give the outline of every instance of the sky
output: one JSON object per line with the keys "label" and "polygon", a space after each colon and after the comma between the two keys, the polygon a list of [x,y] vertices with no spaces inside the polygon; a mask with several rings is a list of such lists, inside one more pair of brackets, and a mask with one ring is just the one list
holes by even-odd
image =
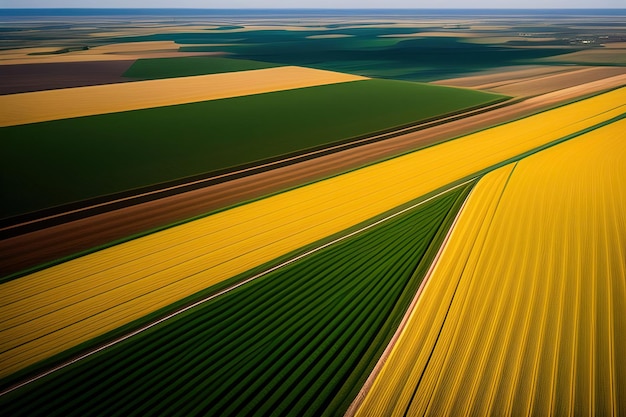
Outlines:
{"label": "sky", "polygon": [[313,8],[459,8],[626,8],[624,0],[488,0],[446,0],[444,4],[436,4],[431,1],[419,0],[0,0],[0,8],[167,8]]}

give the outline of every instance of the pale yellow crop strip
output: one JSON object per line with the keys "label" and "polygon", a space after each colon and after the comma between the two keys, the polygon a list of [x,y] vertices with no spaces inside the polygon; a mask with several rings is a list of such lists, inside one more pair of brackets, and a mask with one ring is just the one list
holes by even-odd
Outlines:
{"label": "pale yellow crop strip", "polygon": [[302,67],[286,66],[281,67],[225,73],[102,85],[23,93],[0,96],[0,127],[126,111],[197,102],[329,84],[363,80],[368,78],[348,74]]}
{"label": "pale yellow crop strip", "polygon": [[[381,416],[402,415],[412,400],[414,390],[421,377],[439,333],[458,286],[460,277],[465,269],[474,265],[464,262],[437,264],[414,309],[411,313],[406,329],[399,338],[396,346],[407,346],[404,350],[393,349],[357,413],[364,416]],[[441,257],[450,257],[467,260],[473,244],[481,246],[486,229],[483,222],[469,222],[462,220],[467,217],[474,219],[489,219],[496,206],[495,202],[503,189],[513,166],[507,166],[486,175],[474,188],[458,221],[468,225],[464,228],[455,228],[452,232],[449,242],[466,242],[466,245],[447,245],[443,250]],[[450,278],[445,280],[433,278],[444,275]]]}
{"label": "pale yellow crop strip", "polygon": [[[123,273],[129,269],[139,272],[145,266],[144,272],[149,275],[149,269],[165,270],[165,263],[173,261],[180,263],[196,258],[196,251],[208,253],[241,241],[246,236],[255,236],[264,230],[269,231],[284,223],[292,211],[290,207],[289,199],[284,199],[285,195],[277,195],[275,203],[279,208],[271,212],[255,212],[254,207],[260,203],[253,203],[245,208],[240,207],[229,211],[231,227],[225,227],[223,220],[223,213],[216,214],[208,230],[200,227],[196,223],[179,226],[142,239],[141,244],[136,241],[129,241],[122,252],[116,246],[102,252],[113,252],[111,259],[115,259],[115,263],[111,262],[105,265],[88,263],[88,258],[81,258],[71,262],[71,268],[59,268],[46,274],[47,280],[52,280],[58,285],[53,288],[45,280],[35,280],[29,288],[30,295],[26,296],[20,293],[12,292],[12,287],[17,281],[6,283],[7,297],[1,301],[0,306],[6,306],[29,297],[31,303],[37,303],[36,297],[42,294],[34,291],[40,290],[51,295],[50,290],[66,292],[65,286],[69,284],[81,285],[78,280],[82,279],[89,286],[93,286],[93,281],[98,279],[97,274],[91,275],[87,274],[87,268],[103,273],[116,275],[120,279],[125,279]],[[314,213],[319,202],[346,193],[339,190],[335,190],[325,195],[310,193],[299,202],[307,212],[300,213],[298,217],[305,217],[309,212]],[[168,250],[168,258],[158,259],[159,251]],[[171,255],[179,245],[185,245],[180,254]],[[8,313],[0,319],[0,323],[12,316]],[[142,258],[146,255],[152,255],[149,263]],[[358,189],[362,182],[355,182],[355,189]],[[190,251],[190,244],[194,245]],[[112,283],[112,279],[105,283]],[[76,289],[72,294],[77,294]],[[135,268],[134,263],[138,264]]]}
{"label": "pale yellow crop strip", "polygon": [[[496,197],[485,192],[484,181],[493,181],[495,171],[481,180],[473,191],[429,282],[403,334],[359,410],[357,415],[495,415],[560,415],[567,414],[608,415],[618,410],[619,393],[626,389],[626,359],[617,353],[626,350],[626,301],[624,257],[626,250],[626,189],[622,186],[626,173],[626,120],[621,120],[526,158],[517,164],[496,211],[485,216],[478,213],[487,201]],[[460,283],[446,320],[436,342],[418,330],[432,323],[432,307],[427,298],[440,299],[437,289],[451,281]],[[405,374],[414,370],[423,350],[433,351],[419,383]],[[485,222],[492,222],[483,245],[469,237],[466,233]],[[455,274],[450,271],[460,263],[470,263],[473,257],[476,263]],[[413,402],[399,394],[415,390]]]}
{"label": "pale yellow crop strip", "polygon": [[[128,247],[118,248],[117,253],[113,256],[118,259],[122,259],[122,261],[118,263],[121,264],[126,261],[123,256],[126,252],[126,256],[130,256],[128,254],[131,250],[133,253],[136,248],[132,247],[132,242]],[[191,225],[181,226],[181,232],[185,229],[189,232],[193,232],[193,228],[195,228],[195,224]],[[185,236],[181,233],[176,233],[177,231],[172,230],[169,234],[177,234],[179,238],[182,242],[186,241]],[[65,267],[58,272],[68,278],[72,275],[67,274],[68,267]],[[169,242],[163,238],[166,242],[162,245],[164,248],[168,248],[168,245],[171,245],[171,242]],[[76,272],[79,274],[83,274],[84,272],[82,268],[76,268]],[[214,227],[219,230],[222,225],[218,225],[215,221]],[[154,237],[154,240],[159,240],[161,235]],[[222,219],[221,215],[217,215],[216,220]],[[55,271],[47,271],[47,274],[53,274]],[[282,207],[288,207],[286,201]],[[89,264],[89,258],[84,262]],[[164,233],[164,237],[169,232],[165,231]],[[143,241],[138,245],[143,245],[145,241]],[[81,262],[78,260],[74,263],[78,264]],[[29,288],[37,288],[32,286]],[[489,131],[487,131],[482,133],[486,133]],[[438,155],[434,155],[435,158]],[[328,183],[329,186],[332,183]],[[284,201],[288,199],[286,197]],[[55,277],[55,281],[56,279],[58,277]],[[128,251],[125,249],[129,249]]]}
{"label": "pale yellow crop strip", "polygon": [[516,155],[621,114],[626,100],[626,89],[620,89],[600,96],[478,133],[245,205],[132,241],[0,285],[0,316],[7,322],[0,324],[1,353],[0,362],[4,375],[147,314],[193,293],[384,212]]}
{"label": "pale yellow crop strip", "polygon": [[[459,282],[459,286],[450,304],[450,308],[445,322],[440,324],[441,332],[433,350],[433,345],[426,347],[433,352],[427,364],[423,366],[421,381],[414,395],[414,400],[406,407],[411,411],[416,410],[423,413],[431,407],[430,398],[436,395],[441,385],[440,378],[445,378],[448,384],[459,386],[462,381],[455,381],[452,376],[442,373],[436,376],[429,372],[433,361],[441,365],[449,361],[460,361],[464,363],[472,359],[462,355],[456,355],[453,349],[453,342],[475,344],[483,335],[477,334],[467,335],[466,329],[460,326],[459,316],[466,313],[468,309],[483,315],[488,314],[491,306],[484,304],[477,304],[466,295],[478,284],[472,278],[482,254],[481,248],[486,244],[486,239],[491,227],[490,220],[499,207],[499,201],[508,180],[515,166],[511,164],[491,173],[484,179],[491,188],[490,192],[491,198],[483,198],[489,210],[485,211],[479,206],[484,214],[484,221],[475,223],[478,233],[465,242],[474,242],[465,250],[471,249],[466,258],[460,257],[460,264],[465,266],[453,275],[449,275],[450,279]],[[435,410],[443,415],[452,411],[446,410],[454,404],[443,404]],[[439,275],[433,273],[433,281]],[[491,291],[497,290],[492,287]]]}
{"label": "pale yellow crop strip", "polygon": [[[257,221],[252,225],[248,225],[251,219],[247,219],[227,230],[228,235],[213,237],[211,230],[205,231],[201,229],[195,231],[193,240],[190,235],[188,243],[195,245],[190,249],[188,245],[178,253],[175,252],[175,245],[171,244],[168,258],[157,260],[145,266],[142,258],[131,259],[124,264],[117,266],[116,268],[132,269],[144,276],[190,261],[195,262],[201,254],[209,254],[214,257],[217,250],[228,251],[231,245],[240,242],[244,233],[249,237],[251,236],[262,243],[270,241],[264,234],[264,230],[280,237],[281,233],[280,227],[285,228],[284,220],[289,220],[290,208],[286,206],[280,210],[275,211],[267,222]],[[91,281],[98,280],[100,275],[105,274],[109,275],[117,272],[115,268],[109,268],[93,275],[85,276],[84,283],[74,281],[74,290],[71,296],[76,297],[83,293],[82,286],[86,290],[97,291],[107,288],[115,288],[114,284],[120,280],[127,280],[127,276],[120,269],[117,279],[102,281],[101,285],[95,287]],[[19,300],[27,301],[22,296],[11,299],[9,296],[5,302],[5,315],[0,321],[5,326],[9,326],[8,321],[12,318],[26,319],[20,308],[13,308],[9,305]],[[69,282],[45,292],[35,293],[27,300],[37,305],[42,297],[66,294],[66,287]],[[323,220],[325,213],[316,211],[316,204],[304,205],[304,211],[297,216],[320,216]],[[45,308],[49,311],[53,311],[56,303],[41,304],[40,308]],[[63,301],[63,297],[59,297],[59,303],[68,303],[70,299]],[[206,232],[204,236],[198,235],[197,231]],[[276,217],[280,212],[284,212],[284,217]],[[130,260],[138,264],[136,270]],[[334,194],[330,194],[326,196],[332,198]],[[31,315],[35,310],[31,310]]]}

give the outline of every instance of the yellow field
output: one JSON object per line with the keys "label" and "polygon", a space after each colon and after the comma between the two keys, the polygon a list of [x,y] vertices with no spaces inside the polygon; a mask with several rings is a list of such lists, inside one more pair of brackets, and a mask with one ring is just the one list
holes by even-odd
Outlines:
{"label": "yellow field", "polygon": [[288,66],[274,68],[186,77],[92,86],[15,94],[0,96],[0,108],[4,109],[0,114],[0,127],[77,117],[204,101],[306,87],[346,82],[367,79],[360,76],[301,67]]}
{"label": "yellow field", "polygon": [[626,249],[626,188],[622,185],[626,174],[626,120],[622,120],[490,173],[481,180],[471,194],[447,245],[401,336],[356,414],[360,416],[485,415],[616,415],[624,412],[624,402],[618,396],[626,391],[626,321],[626,266],[622,263]]}
{"label": "yellow field", "polygon": [[342,230],[521,153],[621,114],[626,106],[626,87],[606,94],[464,137],[245,205],[104,250],[0,285],[0,368],[3,376],[136,319],[193,293],[322,238]]}
{"label": "yellow field", "polygon": [[[144,58],[149,58],[200,55],[223,55],[223,53],[191,53],[179,52],[181,45],[171,41],[148,41],[146,42],[131,42],[117,43],[93,47],[87,50],[78,50],[60,54],[40,55],[31,55],[35,53],[49,53],[60,50],[60,47],[37,47],[0,50],[0,65],[32,64],[74,62],[97,61],[126,60]],[[115,36],[115,33],[98,33],[93,35]],[[133,33],[126,33],[127,37]]]}

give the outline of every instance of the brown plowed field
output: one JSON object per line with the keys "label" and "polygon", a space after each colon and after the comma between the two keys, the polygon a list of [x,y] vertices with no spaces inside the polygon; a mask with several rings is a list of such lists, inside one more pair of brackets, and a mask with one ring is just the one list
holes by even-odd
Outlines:
{"label": "brown plowed field", "polygon": [[542,76],[529,80],[525,80],[504,85],[489,90],[512,96],[532,96],[571,87],[582,84],[603,79],[617,75],[626,74],[626,67],[593,67],[591,68],[585,68],[567,72]]}
{"label": "brown plowed field", "polygon": [[131,81],[121,75],[135,62],[134,58],[126,60],[100,61],[31,64],[0,65],[0,95],[47,90],[109,84]]}
{"label": "brown plowed field", "polygon": [[132,206],[3,240],[0,244],[0,251],[4,255],[0,262],[0,275],[2,276],[112,242],[148,230],[282,190],[326,177],[382,159],[528,115],[555,105],[604,90],[626,84],[626,75],[621,75],[539,96],[505,107],[426,129],[302,162],[200,189]]}
{"label": "brown plowed field", "polygon": [[544,75],[570,71],[574,70],[574,67],[545,65],[537,66],[538,65],[528,66],[523,66],[503,67],[481,72],[477,75],[446,79],[433,82],[433,84],[479,89],[482,88],[487,88],[533,78]]}

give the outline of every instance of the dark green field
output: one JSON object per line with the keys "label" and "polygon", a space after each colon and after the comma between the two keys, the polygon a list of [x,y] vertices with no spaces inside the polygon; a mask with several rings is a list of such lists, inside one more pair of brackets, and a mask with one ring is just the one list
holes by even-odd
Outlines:
{"label": "dark green field", "polygon": [[419,121],[499,100],[502,96],[469,90],[386,80],[367,80],[220,100],[9,127],[0,129],[3,163],[0,169],[3,205],[0,217],[4,218],[68,203],[247,164],[344,140],[349,138]]}
{"label": "dark green field", "polygon": [[424,204],[415,209],[236,289],[128,340],[0,398],[2,415],[59,416],[108,415],[313,416],[342,414],[355,396],[393,334],[472,185],[467,185]]}
{"label": "dark green field", "polygon": [[[420,81],[430,81],[497,67],[530,63],[539,58],[554,56],[575,51],[564,41],[530,49],[515,48],[516,44],[503,44],[491,45],[468,43],[462,36],[454,37],[395,38],[386,36],[412,34],[422,32],[441,31],[441,27],[427,28],[388,27],[384,28],[337,28],[330,30],[254,30],[239,32],[209,31],[205,33],[177,33],[123,38],[124,41],[143,41],[170,40],[181,44],[181,52],[227,52],[232,57],[333,70],[380,78]],[[347,37],[318,39],[308,37],[318,35],[347,35]],[[228,44],[225,46],[205,46],[201,44]],[[522,28],[528,30],[537,31],[541,28]],[[553,48],[561,44],[564,48]],[[509,32],[497,34],[504,36]]]}
{"label": "dark green field", "polygon": [[240,59],[233,59],[218,57],[184,57],[180,58],[165,58],[143,59],[137,60],[124,74],[125,77],[143,80],[190,76],[231,72],[242,71],[277,67],[281,65],[270,63]]}

